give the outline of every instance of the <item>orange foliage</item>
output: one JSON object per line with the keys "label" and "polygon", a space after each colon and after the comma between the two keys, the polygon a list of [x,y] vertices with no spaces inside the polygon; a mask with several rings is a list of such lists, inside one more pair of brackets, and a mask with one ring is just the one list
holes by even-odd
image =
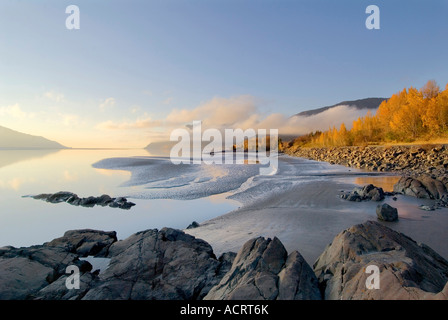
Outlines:
{"label": "orange foliage", "polygon": [[324,132],[314,135],[311,139],[309,145],[314,146],[335,146],[362,145],[370,143],[391,142],[408,142],[420,139],[427,139],[445,136],[448,137],[448,83],[442,92],[434,80],[430,80],[419,90],[412,87],[401,91],[391,96],[388,100],[381,103],[375,115],[373,115],[369,112],[365,117],[359,118],[353,122],[351,130],[347,130],[345,124],[342,124],[339,130],[334,127]]}

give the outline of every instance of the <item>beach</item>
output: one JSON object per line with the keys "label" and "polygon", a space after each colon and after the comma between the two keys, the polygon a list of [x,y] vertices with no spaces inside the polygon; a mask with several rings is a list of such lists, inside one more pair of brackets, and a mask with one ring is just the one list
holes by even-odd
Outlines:
{"label": "beach", "polygon": [[[280,169],[283,164],[292,162],[301,168],[300,176],[294,177],[299,182],[285,187],[280,191],[265,193],[264,197],[256,199],[227,214],[200,223],[199,228],[184,231],[211,244],[217,256],[226,251],[237,251],[249,239],[260,236],[280,239],[288,251],[298,250],[311,266],[325,248],[339,232],[355,224],[363,223],[368,220],[377,220],[376,207],[379,203],[388,203],[398,209],[399,220],[395,222],[380,222],[385,225],[431,247],[443,257],[448,259],[448,250],[445,244],[447,240],[446,229],[448,225],[448,209],[444,208],[429,212],[419,209],[419,205],[426,204],[431,201],[396,194],[396,201],[389,197],[382,201],[349,202],[340,198],[341,191],[350,191],[364,182],[368,182],[380,187],[390,188],[391,182],[398,177],[387,173],[376,173],[315,161],[283,155],[279,157]],[[280,170],[278,179],[294,180],[294,178]],[[245,198],[241,195],[232,198]]]}
{"label": "beach", "polygon": [[[420,209],[420,205],[431,205],[434,201],[391,193],[394,184],[401,178],[396,172],[375,172],[280,154],[275,174],[263,175],[260,163],[175,165],[166,157],[156,157],[122,151],[67,151],[34,160],[48,165],[48,170],[42,172],[23,188],[17,185],[3,201],[10,209],[3,214],[9,234],[1,234],[6,240],[0,250],[0,299],[15,299],[61,300],[70,299],[171,300],[234,299],[246,300],[265,299],[389,299],[433,299],[446,298],[446,244],[447,207],[428,212]],[[387,284],[384,291],[367,292],[355,284],[365,284],[363,268],[372,263],[383,269],[382,282]],[[386,198],[353,202],[343,199],[355,189],[369,184],[384,188]],[[386,222],[378,220],[376,213],[377,205],[387,203],[398,209],[398,221]],[[66,286],[67,265],[81,270],[81,291],[72,291]],[[4,175],[23,179],[22,161],[3,167]],[[65,180],[53,185],[41,185],[47,176],[65,176]],[[338,286],[348,267],[355,275],[347,281],[355,285]],[[67,167],[65,159],[83,155],[83,162]],[[414,283],[410,292],[407,284],[398,280],[403,277]],[[44,193],[52,190],[63,190],[70,184],[72,191]],[[88,185],[83,178],[77,183],[74,177],[90,177]],[[136,205],[123,207],[127,199]],[[28,194],[45,193],[34,197],[22,196]],[[65,163],[59,170],[53,163]]]}

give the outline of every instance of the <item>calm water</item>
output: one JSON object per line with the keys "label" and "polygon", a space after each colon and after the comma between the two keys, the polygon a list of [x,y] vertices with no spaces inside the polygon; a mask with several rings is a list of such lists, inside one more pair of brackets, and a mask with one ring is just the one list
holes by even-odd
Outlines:
{"label": "calm water", "polygon": [[[226,199],[227,194],[223,193],[191,200],[147,199],[131,195],[142,195],[142,190],[150,194],[146,186],[128,184],[132,177],[132,172],[125,170],[94,168],[92,165],[104,159],[111,158],[135,157],[139,159],[151,157],[146,150],[62,150],[58,151],[0,150],[0,246],[9,245],[18,247],[39,244],[60,236],[67,230],[85,228],[117,231],[119,239],[125,238],[135,232],[150,228],[161,228],[165,226],[183,229],[194,220],[200,222],[228,212],[238,207],[238,202]],[[21,198],[25,195],[34,195],[42,193],[53,193],[60,191],[68,191],[76,193],[79,197],[98,196],[105,194],[115,197],[120,196],[130,196],[129,200],[137,204],[130,210],[96,206],[92,208],[76,207],[65,203],[53,204],[30,198]]]}

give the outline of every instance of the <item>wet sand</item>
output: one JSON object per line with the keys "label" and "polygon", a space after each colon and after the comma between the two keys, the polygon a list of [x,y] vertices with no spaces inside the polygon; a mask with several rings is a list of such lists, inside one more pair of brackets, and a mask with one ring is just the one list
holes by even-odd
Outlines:
{"label": "wet sand", "polygon": [[[281,193],[268,195],[263,199],[243,206],[229,213],[201,223],[200,227],[184,231],[204,240],[211,244],[217,256],[224,252],[231,251],[237,252],[247,240],[259,236],[274,238],[274,235],[281,240],[288,251],[298,250],[311,266],[325,248],[339,232],[355,224],[362,223],[368,220],[376,220],[376,206],[384,202],[398,208],[399,216],[399,222],[381,222],[385,225],[431,247],[443,257],[448,259],[447,233],[448,221],[448,209],[440,209],[430,212],[419,209],[418,205],[430,203],[426,200],[398,195],[395,202],[391,196],[380,202],[351,202],[340,198],[341,191],[350,191],[359,184],[372,183],[378,186],[389,184],[392,178],[388,174],[372,176],[366,173],[365,177],[369,180],[360,179],[365,176],[361,171],[349,170],[345,167],[327,164],[336,174],[325,175],[293,185]],[[307,165],[307,170],[318,171],[327,165],[321,162],[309,161]]]}

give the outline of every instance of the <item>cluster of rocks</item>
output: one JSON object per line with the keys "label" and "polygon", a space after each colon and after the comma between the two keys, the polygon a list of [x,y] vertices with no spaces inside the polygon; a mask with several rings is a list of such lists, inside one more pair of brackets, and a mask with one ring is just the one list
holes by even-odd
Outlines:
{"label": "cluster of rocks", "polygon": [[240,250],[234,260],[231,269],[221,280],[218,284],[211,289],[209,293],[205,296],[204,300],[321,300],[321,295],[318,286],[318,281],[311,268],[306,262],[299,252],[295,251],[288,255],[286,250],[278,238],[268,239],[258,237],[246,242]]}
{"label": "cluster of rocks", "polygon": [[[387,196],[395,195],[395,193],[388,192],[384,192],[382,188],[369,184],[362,187],[356,187],[350,192],[341,194],[340,197],[345,200],[358,202],[365,201],[374,201],[378,202],[384,200],[386,195]],[[394,221],[398,220],[398,210],[388,204],[384,203],[385,204],[379,204],[376,209],[376,213],[379,220],[386,221]]]}
{"label": "cluster of rocks", "polygon": [[394,185],[394,192],[400,193],[406,195],[424,199],[431,199],[435,200],[435,204],[429,209],[432,210],[438,207],[448,207],[448,176],[437,177],[432,175],[423,174],[416,177],[406,176],[401,177],[399,181]]}
{"label": "cluster of rocks", "polygon": [[41,194],[29,197],[34,199],[43,200],[52,203],[58,203],[65,202],[74,206],[93,207],[97,205],[105,207],[106,206],[128,210],[136,204],[129,201],[124,197],[113,198],[108,195],[103,195],[96,197],[91,196],[86,198],[80,198],[75,193],[65,191],[61,191],[53,194]]}
{"label": "cluster of rocks", "polygon": [[437,176],[446,176],[448,165],[448,150],[447,146],[434,146],[421,147],[415,146],[360,146],[340,147],[318,148],[294,148],[293,146],[284,149],[284,153],[295,156],[320,161],[325,161],[333,164],[337,164],[375,171],[395,171],[409,175],[417,175],[425,173]]}
{"label": "cluster of rocks", "polygon": [[377,187],[371,184],[369,184],[362,187],[356,187],[350,192],[341,194],[340,197],[343,199],[350,201],[354,201],[358,202],[365,201],[380,201],[384,200],[385,196],[392,194],[384,192],[381,187]]}
{"label": "cluster of rocks", "polygon": [[[424,146],[369,146],[363,147],[359,146],[324,148],[297,148],[290,146],[284,149],[284,153],[294,156],[320,161],[374,171],[395,172],[399,173],[402,177],[394,186],[394,193],[384,193],[384,195],[402,194],[419,198],[435,200],[433,205],[421,205],[420,209],[431,211],[441,207],[448,207],[448,146],[442,145],[428,145]],[[360,201],[367,200],[382,201],[381,196],[378,190],[374,190],[375,195],[371,196],[360,187],[351,192],[342,194],[341,198],[351,201]]]}
{"label": "cluster of rocks", "polygon": [[[88,230],[67,231],[64,236],[44,244],[25,248],[0,247],[0,299],[83,300],[127,299],[194,300],[261,299],[265,300],[364,299],[448,299],[448,262],[430,248],[376,222],[369,221],[345,230],[337,235],[311,267],[297,251],[288,253],[279,239],[254,238],[245,243],[238,253],[227,252],[216,258],[209,244],[179,230],[168,228],[148,230],[136,233],[126,239],[117,241],[115,232]],[[380,273],[381,287],[377,290],[366,289],[368,274],[365,269],[372,265],[376,266]],[[69,275],[65,268],[72,265],[78,266],[80,273],[80,289],[69,289],[66,285]],[[88,256],[110,258],[108,267],[100,272],[92,269],[92,265],[81,257]]]}

